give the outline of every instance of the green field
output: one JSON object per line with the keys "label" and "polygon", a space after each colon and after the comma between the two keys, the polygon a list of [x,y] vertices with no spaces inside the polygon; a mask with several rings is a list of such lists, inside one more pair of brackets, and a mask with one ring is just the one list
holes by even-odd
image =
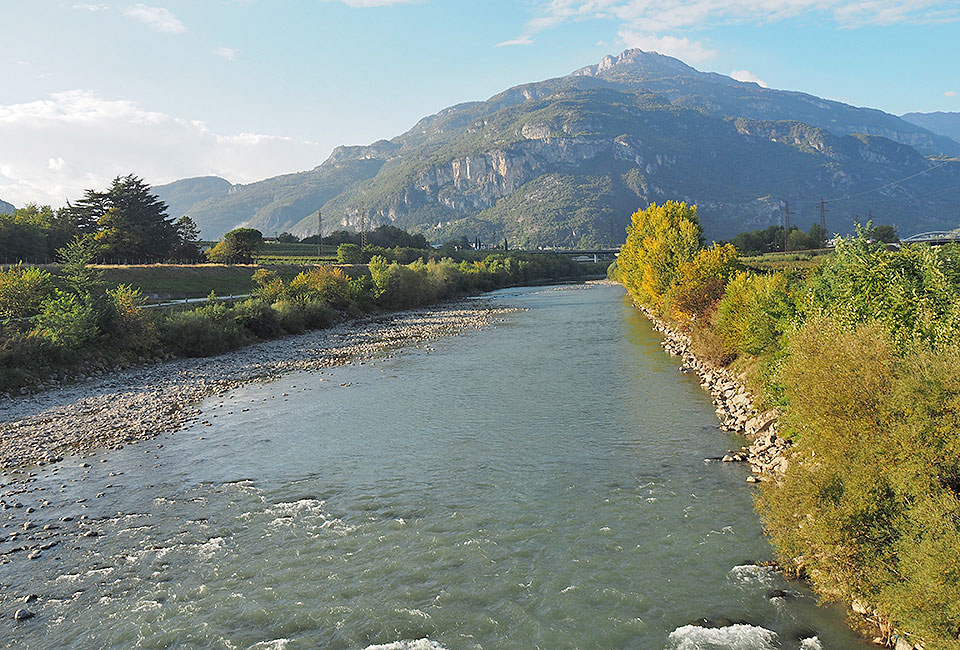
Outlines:
{"label": "green field", "polygon": [[806,272],[816,267],[833,255],[833,249],[818,249],[805,251],[773,252],[760,255],[740,258],[741,263],[747,269],[762,273],[767,273],[779,271],[795,271]]}
{"label": "green field", "polygon": [[[207,296],[212,291],[219,295],[236,295],[249,293],[253,289],[252,275],[261,266],[257,265],[163,265],[101,266],[105,281],[111,286],[127,284],[140,289],[145,295],[155,299],[177,299]],[[311,265],[292,265],[271,265],[269,269],[276,272],[287,282]]]}

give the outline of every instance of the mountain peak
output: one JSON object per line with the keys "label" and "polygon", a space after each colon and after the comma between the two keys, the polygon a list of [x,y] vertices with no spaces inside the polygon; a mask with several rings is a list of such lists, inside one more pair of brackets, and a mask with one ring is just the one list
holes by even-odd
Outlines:
{"label": "mountain peak", "polygon": [[597,64],[585,67],[575,71],[568,76],[589,76],[598,77],[619,76],[620,74],[639,75],[644,77],[701,74],[695,69],[678,59],[655,52],[634,48],[625,50],[617,56],[607,55]]}

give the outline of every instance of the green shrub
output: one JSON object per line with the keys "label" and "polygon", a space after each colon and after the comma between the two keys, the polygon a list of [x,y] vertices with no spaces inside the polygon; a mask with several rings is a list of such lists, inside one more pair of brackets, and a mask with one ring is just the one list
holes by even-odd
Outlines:
{"label": "green shrub", "polygon": [[302,333],[306,328],[303,305],[289,300],[280,300],[272,304],[272,309],[277,313],[277,320],[281,329],[285,332],[291,334]]}
{"label": "green shrub", "polygon": [[360,246],[356,244],[346,243],[338,245],[337,252],[337,262],[341,264],[361,264],[366,262],[367,258],[364,254]]}
{"label": "green shrub", "polygon": [[159,342],[154,313],[141,308],[145,303],[145,299],[139,289],[135,289],[129,285],[120,285],[106,292],[105,316],[101,320],[101,329],[110,339],[116,351],[128,351],[138,355],[156,352]]}
{"label": "green shrub", "polygon": [[96,338],[100,333],[98,327],[98,314],[92,298],[88,295],[79,295],[58,290],[52,297],[43,302],[39,314],[33,319],[35,332],[55,346],[63,348],[77,349]]}
{"label": "green shrub", "polygon": [[169,313],[162,323],[161,338],[166,348],[181,356],[194,357],[212,356],[238,347],[250,341],[250,336],[235,320],[226,305],[219,303],[204,306],[196,309]]}
{"label": "green shrub", "polygon": [[271,308],[270,304],[266,303],[259,299],[249,299],[233,306],[232,311],[235,322],[255,337],[261,339],[270,339],[281,335],[281,327],[277,312]]}
{"label": "green shrub", "polygon": [[780,423],[795,441],[784,482],[765,484],[759,504],[766,525],[781,556],[802,564],[822,595],[832,598],[868,601],[887,615],[895,627],[919,635],[931,647],[956,648],[960,625],[960,571],[956,562],[960,547],[960,352],[956,348],[935,353],[921,348],[900,357],[880,322],[850,330],[829,319],[815,318],[791,336],[789,358],[782,371],[789,407]]}
{"label": "green shrub", "polygon": [[0,318],[22,318],[37,314],[42,303],[54,295],[54,285],[49,272],[33,267],[24,267],[19,264],[6,270],[0,270]]}
{"label": "green shrub", "polygon": [[778,349],[783,343],[782,337],[794,324],[799,317],[798,300],[785,275],[780,273],[764,276],[746,272],[738,272],[728,284],[717,308],[716,322],[717,330],[728,352],[737,354],[758,355]]}
{"label": "green shrub", "polygon": [[35,331],[24,332],[18,331],[5,332],[0,344],[0,390],[11,390],[30,385],[47,377],[53,368],[67,361],[52,348],[47,340]]}
{"label": "green shrub", "polygon": [[710,312],[721,297],[730,278],[739,269],[738,252],[731,244],[714,244],[711,248],[700,250],[690,261],[682,261],[677,265],[674,282],[666,293],[665,302],[668,311],[676,318],[683,321],[701,318]]}
{"label": "green shrub", "polygon": [[352,299],[350,280],[340,268],[318,267],[298,274],[289,284],[286,294],[293,299],[302,302],[322,302],[335,309],[345,309],[350,303]]}

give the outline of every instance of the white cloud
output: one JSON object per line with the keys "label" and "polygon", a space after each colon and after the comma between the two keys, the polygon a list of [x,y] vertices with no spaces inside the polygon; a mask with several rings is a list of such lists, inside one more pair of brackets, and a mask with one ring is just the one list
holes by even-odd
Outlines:
{"label": "white cloud", "polygon": [[214,55],[231,61],[235,60],[239,50],[227,47],[219,47],[212,51]]}
{"label": "white cloud", "polygon": [[943,93],[945,97],[956,97],[958,93],[955,91],[947,91]]}
{"label": "white cloud", "polygon": [[74,9],[96,12],[107,10],[107,6],[102,4],[78,3],[73,5]]}
{"label": "white cloud", "polygon": [[187,28],[172,12],[165,8],[161,7],[151,7],[140,3],[128,7],[123,10],[124,15],[146,25],[152,29],[159,32],[175,34],[186,32]]}
{"label": "white cloud", "polygon": [[904,23],[950,22],[960,20],[960,8],[955,0],[656,0],[539,0],[539,12],[527,25],[527,33],[532,34],[568,21],[603,18],[618,20],[623,28],[643,34],[652,34],[681,29],[701,28],[734,22],[756,23],[773,22],[808,14],[826,14],[842,27]]}
{"label": "white cloud", "polygon": [[732,70],[729,76],[738,81],[755,83],[764,88],[768,88],[768,84],[749,71],[747,70]]}
{"label": "white cloud", "polygon": [[395,5],[400,4],[410,4],[421,0],[322,0],[328,2],[340,2],[348,6],[356,8],[378,7]]}
{"label": "white cloud", "polygon": [[516,46],[533,45],[533,40],[528,36],[520,36],[518,38],[502,42],[496,44],[496,47],[512,46]]}
{"label": "white cloud", "polygon": [[5,144],[0,153],[0,197],[17,205],[35,202],[59,206],[82,195],[84,189],[105,187],[114,176],[135,173],[153,185],[191,176],[218,175],[234,182],[250,182],[282,173],[312,168],[321,162],[329,152],[322,145],[286,137],[251,133],[219,134],[210,130],[204,123],[146,110],[131,101],[104,99],[89,91],[75,90],[51,95],[49,99],[20,104],[0,105],[0,140]]}
{"label": "white cloud", "polygon": [[654,35],[636,32],[629,30],[621,30],[618,35],[628,48],[637,48],[648,51],[652,51],[678,58],[688,63],[700,63],[708,60],[716,56],[716,51],[708,48],[699,42],[691,41],[684,37],[676,37],[667,35],[660,37]]}

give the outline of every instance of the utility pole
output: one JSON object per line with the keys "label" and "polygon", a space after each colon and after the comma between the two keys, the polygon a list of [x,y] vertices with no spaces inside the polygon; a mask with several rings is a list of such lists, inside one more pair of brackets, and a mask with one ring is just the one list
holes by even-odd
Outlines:
{"label": "utility pole", "polygon": [[322,229],[323,225],[322,218],[322,214],[320,209],[318,209],[318,257],[322,257]]}
{"label": "utility pole", "polygon": [[790,229],[790,217],[789,202],[785,201],[784,228],[784,245],[783,249],[785,253],[787,250],[787,245],[788,237]]}

